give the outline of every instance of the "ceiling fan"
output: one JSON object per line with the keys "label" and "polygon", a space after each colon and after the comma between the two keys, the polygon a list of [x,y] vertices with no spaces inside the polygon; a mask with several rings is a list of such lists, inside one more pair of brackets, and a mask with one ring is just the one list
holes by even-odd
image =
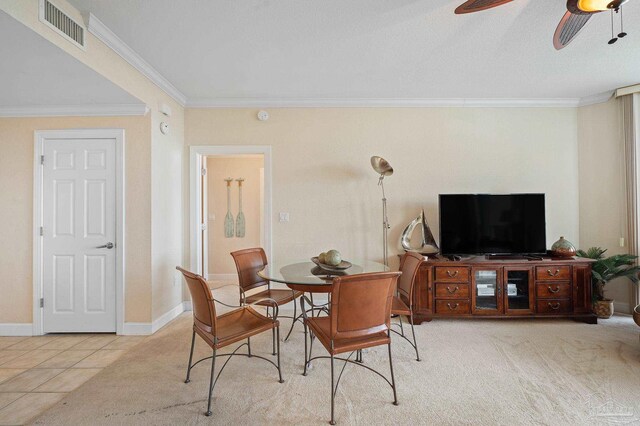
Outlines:
{"label": "ceiling fan", "polygon": [[[553,44],[556,49],[559,50],[567,46],[581,30],[594,14],[610,10],[612,23],[612,37],[609,41],[609,45],[614,43],[620,38],[627,36],[622,27],[622,19],[621,6],[629,0],[567,0],[567,11],[560,21],[556,29],[553,39]],[[461,14],[471,13],[493,8],[514,1],[512,0],[468,0],[455,9],[455,14]],[[620,33],[614,37],[613,26],[614,13],[620,13],[621,29]]]}

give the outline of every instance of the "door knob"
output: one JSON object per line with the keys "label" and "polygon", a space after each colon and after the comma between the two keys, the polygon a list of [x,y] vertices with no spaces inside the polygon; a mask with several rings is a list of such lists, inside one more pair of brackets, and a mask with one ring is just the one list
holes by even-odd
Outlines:
{"label": "door knob", "polygon": [[111,249],[115,246],[114,245],[112,242],[108,242],[108,243],[104,245],[99,246],[95,247],[99,249],[105,248],[107,249]]}

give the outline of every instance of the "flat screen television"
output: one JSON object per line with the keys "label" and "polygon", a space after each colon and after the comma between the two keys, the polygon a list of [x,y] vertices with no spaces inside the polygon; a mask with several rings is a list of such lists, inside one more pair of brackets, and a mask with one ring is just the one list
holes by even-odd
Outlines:
{"label": "flat screen television", "polygon": [[545,195],[541,193],[532,193],[528,194],[507,194],[503,195],[483,194],[439,194],[440,233],[440,247],[442,255],[514,255],[533,254],[537,255],[546,253]]}

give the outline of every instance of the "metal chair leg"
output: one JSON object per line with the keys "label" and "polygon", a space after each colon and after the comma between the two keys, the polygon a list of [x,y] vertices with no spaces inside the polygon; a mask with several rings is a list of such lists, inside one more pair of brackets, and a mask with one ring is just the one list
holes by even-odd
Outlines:
{"label": "metal chair leg", "polygon": [[329,423],[332,425],[335,425],[334,409],[335,401],[334,378],[334,357],[335,356],[331,355],[331,419]]}
{"label": "metal chair leg", "polygon": [[190,381],[190,373],[193,355],[195,342],[195,337],[196,333],[194,329],[192,336],[192,339],[190,353],[186,378],[184,383],[189,383]]}
{"label": "metal chair leg", "polygon": [[414,328],[413,319],[413,314],[411,311],[411,329],[413,337],[415,352],[416,350],[416,359],[417,361],[421,361],[419,356],[417,342]]}
{"label": "metal chair leg", "polygon": [[[307,340],[308,330],[306,321],[303,320],[304,338],[305,355],[304,358],[304,369],[302,375],[305,376],[307,375],[307,367],[308,345]],[[304,313],[304,299],[301,298],[300,301],[301,307],[301,309]]]}
{"label": "metal chair leg", "polygon": [[280,358],[280,338],[279,325],[276,329],[277,337],[277,362],[279,377],[279,383],[284,383],[284,381],[282,377],[281,367]]}
{"label": "metal chair leg", "polygon": [[248,353],[248,357],[251,358],[252,356],[251,348],[251,344],[250,337],[248,338],[247,339]]}
{"label": "metal chair leg", "polygon": [[276,328],[272,329],[272,355],[276,355],[276,333],[275,329]]}
{"label": "metal chair leg", "polygon": [[400,314],[399,316],[398,314],[400,326],[401,331],[401,335],[404,337],[403,323],[402,319],[402,315]]}
{"label": "metal chair leg", "polygon": [[287,341],[289,338],[293,330],[295,324],[297,320],[297,306],[294,298],[293,302],[294,310],[292,322],[291,326],[287,335],[284,341]]}
{"label": "metal chair leg", "polygon": [[208,405],[207,411],[205,414],[206,416],[210,416],[212,415],[211,406],[212,396],[214,381],[215,364],[216,354],[216,350],[214,347],[213,352],[211,370],[210,384],[209,388]]}
{"label": "metal chair leg", "polygon": [[393,404],[395,405],[399,405],[397,398],[396,388],[394,375],[393,368],[392,358],[391,349],[391,344],[389,341],[388,346],[389,359],[390,367],[391,377],[393,393],[394,395],[394,400]]}

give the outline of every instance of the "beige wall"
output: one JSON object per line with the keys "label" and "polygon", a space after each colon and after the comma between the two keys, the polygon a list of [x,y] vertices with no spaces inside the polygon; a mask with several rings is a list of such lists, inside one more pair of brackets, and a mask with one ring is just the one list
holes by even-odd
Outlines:
{"label": "beige wall", "polygon": [[[147,292],[151,292],[151,306],[141,308],[142,314],[135,317],[145,317],[144,322],[151,322],[182,302],[181,282],[176,275],[175,265],[188,264],[183,248],[187,240],[185,236],[182,205],[187,199],[183,191],[184,155],[184,108],[117,54],[87,31],[86,35],[87,49],[82,50],[73,45],[38,20],[38,0],[0,0],[1,9],[75,58],[142,101],[148,106],[150,111],[147,117],[147,132],[150,160],[139,164],[145,164],[151,176],[138,184],[145,186],[151,200],[151,208],[145,220],[151,228],[149,253],[145,254],[151,256],[151,266],[147,278]],[[65,0],[57,0],[56,5],[79,21],[83,20],[81,13]],[[158,112],[161,104],[167,104],[172,110],[172,117],[167,117]],[[159,126],[161,121],[167,122],[172,128],[167,136],[160,133]],[[133,303],[127,300],[129,306]]]}
{"label": "beige wall", "polygon": [[[626,208],[624,176],[624,145],[622,133],[620,106],[619,101],[614,99],[604,103],[578,108],[578,116],[580,219],[580,235],[581,247],[585,249],[592,246],[597,246],[608,249],[607,255],[629,252],[627,245],[620,247],[619,238],[627,236],[626,217]],[[606,296],[616,300],[616,310],[630,312],[629,305],[633,299],[632,286],[626,279],[607,284]]]}
{"label": "beige wall", "polygon": [[135,117],[84,118],[74,117],[38,118],[0,118],[0,180],[2,187],[0,194],[0,233],[2,240],[0,247],[0,269],[7,275],[0,282],[0,323],[32,323],[33,283],[32,268],[34,131],[77,128],[125,128],[126,224],[126,255],[125,322],[149,322],[151,318],[150,274],[151,270],[151,228],[149,222],[151,208],[150,183],[150,117]]}
{"label": "beige wall", "polygon": [[[229,253],[233,251],[245,248],[261,246],[261,170],[264,166],[263,158],[248,158],[208,157],[207,161],[208,191],[208,242],[209,274],[236,274],[235,264]],[[246,226],[245,238],[225,238],[224,222],[227,211],[227,197],[225,177],[244,178],[242,203]],[[239,197],[238,184],[234,181],[231,187],[231,211],[235,225],[238,215],[238,201]]]}
{"label": "beige wall", "polygon": [[[439,193],[470,192],[493,193],[526,192],[543,192],[547,194],[547,242],[549,246],[561,235],[574,242],[579,243],[578,217],[577,110],[569,108],[503,108],[346,108],[324,109],[270,109],[270,119],[265,122],[256,120],[256,109],[190,109],[186,111],[185,142],[189,145],[271,145],[273,150],[273,256],[280,258],[308,258],[330,247],[338,248],[346,259],[363,258],[381,260],[381,195],[376,176],[369,163],[371,155],[380,155],[389,160],[395,170],[394,175],[386,179],[392,253],[396,254],[400,234],[405,225],[424,208],[436,238],[438,234],[437,197]],[[277,222],[278,212],[290,212],[290,223]],[[396,258],[392,256],[392,264],[397,266]]]}

